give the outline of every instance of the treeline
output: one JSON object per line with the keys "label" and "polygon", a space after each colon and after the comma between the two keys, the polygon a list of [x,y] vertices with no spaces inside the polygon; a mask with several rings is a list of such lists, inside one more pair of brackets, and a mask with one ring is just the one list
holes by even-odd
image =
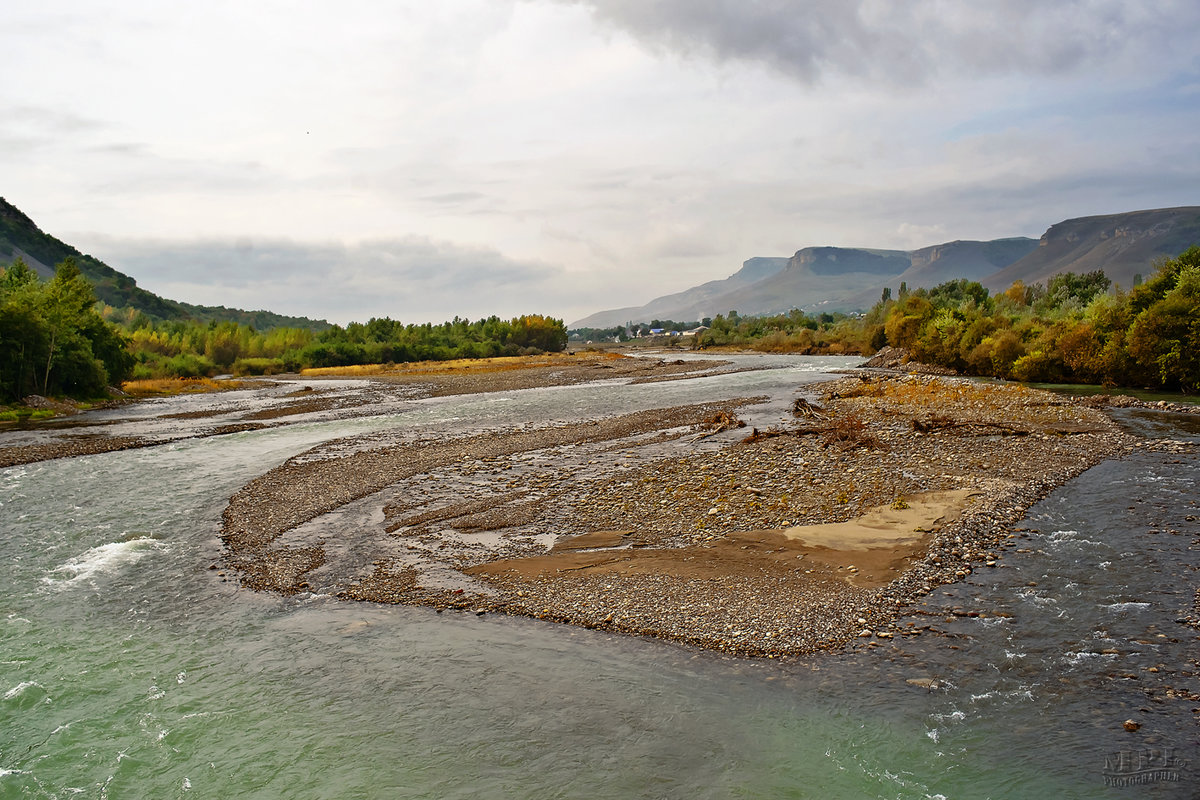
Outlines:
{"label": "treeline", "polygon": [[733,346],[767,352],[813,354],[860,353],[875,349],[864,339],[863,326],[859,320],[841,313],[810,315],[797,309],[786,314],[758,317],[741,317],[736,310],[712,319],[709,329],[698,336],[694,347]]}
{"label": "treeline", "polygon": [[54,279],[44,283],[21,258],[0,272],[0,402],[9,403],[33,394],[94,398],[106,395],[109,387],[131,378],[210,377],[220,374],[257,375],[296,371],[304,368],[516,355],[564,350],[568,335],[563,321],[539,315],[525,315],[506,320],[494,316],[473,322],[459,318],[440,324],[406,324],[385,318],[315,331],[310,328],[278,327],[262,331],[240,322],[159,321],[133,308],[113,309],[97,302],[95,293],[72,256],[59,263]]}
{"label": "treeline", "polygon": [[878,342],[880,325],[887,344],[908,348],[918,360],[949,367],[964,373],[1038,382],[1073,382],[1175,389],[1191,392],[1200,391],[1200,247],[1193,247],[1178,257],[1164,262],[1151,278],[1127,291],[1110,291],[1110,281],[1099,271],[1081,275],[1066,273],[1053,277],[1047,285],[1024,286],[1019,282],[994,297],[976,282],[954,281],[927,291],[919,290],[875,306],[866,322],[874,339]]}
{"label": "treeline", "polygon": [[484,358],[561,351],[567,344],[567,331],[561,320],[539,315],[523,315],[506,321],[495,316],[473,322],[459,318],[440,324],[403,324],[388,318],[372,319],[365,324],[352,323],[345,328],[336,326],[320,334],[301,354],[306,366],[338,366],[366,363],[395,363],[425,360],[446,360],[460,358]]}
{"label": "treeline", "polygon": [[352,323],[344,327],[335,325],[317,334],[308,329],[278,328],[260,333],[252,327],[227,322],[202,325],[175,322],[154,324],[145,319],[135,320],[128,335],[130,350],[135,357],[134,377],[195,377],[229,373],[240,376],[292,372],[306,368],[490,357],[562,350],[567,342],[563,322],[539,315],[528,315],[505,320],[494,316],[474,322],[458,318],[442,324],[405,324],[386,318],[374,318],[365,323]]}
{"label": "treeline", "polygon": [[72,257],[59,263],[54,278],[44,283],[22,259],[18,258],[0,273],[0,402],[10,402],[32,394],[67,396],[89,398],[105,395],[109,385],[127,379],[135,361],[121,333],[104,321],[96,309],[96,294]]}
{"label": "treeline", "polygon": [[885,345],[904,348],[918,361],[950,368],[965,374],[1037,382],[1089,383],[1200,392],[1200,247],[1195,247],[1161,264],[1153,276],[1128,291],[1114,290],[1101,270],[1085,274],[1061,273],[1045,284],[1023,285],[1020,281],[994,296],[978,282],[959,279],[928,289],[902,290],[894,300],[886,289],[880,301],[862,318],[830,314],[810,316],[798,311],[776,317],[742,318],[734,312],[714,319],[710,330],[697,339],[697,346],[732,345],[767,351],[815,353],[871,353]]}

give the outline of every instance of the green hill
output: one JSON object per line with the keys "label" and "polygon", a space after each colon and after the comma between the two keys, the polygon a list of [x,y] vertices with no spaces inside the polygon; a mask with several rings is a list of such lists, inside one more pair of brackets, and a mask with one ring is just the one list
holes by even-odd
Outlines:
{"label": "green hill", "polygon": [[25,214],[0,196],[0,267],[20,257],[44,278],[53,276],[54,265],[71,255],[75,258],[81,272],[92,285],[99,301],[118,309],[133,309],[153,319],[163,320],[235,322],[262,330],[279,327],[291,327],[320,331],[330,327],[329,322],[301,317],[292,317],[261,310],[254,311],[187,304],[161,297],[138,286],[135,279],[80,251],[43,231]]}

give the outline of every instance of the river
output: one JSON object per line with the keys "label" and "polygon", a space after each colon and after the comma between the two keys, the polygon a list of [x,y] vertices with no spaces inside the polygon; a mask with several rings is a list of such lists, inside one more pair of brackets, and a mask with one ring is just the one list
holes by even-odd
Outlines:
{"label": "river", "polygon": [[[320,421],[8,468],[0,476],[0,797],[221,798],[991,798],[1196,797],[1200,742],[1195,594],[1200,532],[1195,453],[1146,452],[1102,463],[1032,507],[999,566],[935,591],[913,621],[937,629],[881,648],[788,662],[738,660],[666,643],[520,619],[254,594],[208,566],[220,559],[219,521],[228,497],[247,481],[321,441],[385,428],[481,429],[522,419],[569,418],[729,396],[788,391],[847,361],[777,357],[776,369],[641,386],[606,384],[416,401],[368,418]],[[1144,435],[1200,442],[1196,417],[1123,411],[1122,421]],[[182,410],[204,398],[175,398]]]}

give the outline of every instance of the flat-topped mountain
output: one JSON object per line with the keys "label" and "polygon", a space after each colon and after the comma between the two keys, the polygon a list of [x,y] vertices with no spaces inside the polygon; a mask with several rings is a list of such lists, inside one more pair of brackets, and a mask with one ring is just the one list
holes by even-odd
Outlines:
{"label": "flat-topped mountain", "polygon": [[689,321],[737,310],[743,316],[785,313],[796,308],[808,311],[852,311],[869,309],[888,287],[895,293],[903,281],[910,288],[926,287],[961,278],[978,281],[994,291],[1006,289],[1018,278],[1028,284],[1045,281],[1063,271],[1082,273],[1101,269],[1117,284],[1129,288],[1138,274],[1149,276],[1158,261],[1172,257],[1200,241],[1200,205],[1073,219],[1054,225],[1038,240],[1020,236],[987,241],[953,241],[910,251],[835,247],[807,247],[796,252],[789,260],[759,258],[750,261],[784,265],[750,281],[745,266],[729,278],[651,300],[647,305],[597,312],[568,327],[606,327],[653,319]]}

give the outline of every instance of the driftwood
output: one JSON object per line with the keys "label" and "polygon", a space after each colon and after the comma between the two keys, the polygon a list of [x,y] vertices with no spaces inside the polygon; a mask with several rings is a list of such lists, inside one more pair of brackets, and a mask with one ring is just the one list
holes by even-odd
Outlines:
{"label": "driftwood", "polygon": [[744,439],[743,443],[751,443],[784,436],[797,437],[812,435],[821,435],[825,445],[837,445],[841,447],[870,447],[878,449],[886,449],[886,445],[867,429],[866,425],[855,415],[842,416],[823,424],[809,425],[791,428],[773,428],[761,431],[753,427],[751,434]]}
{"label": "driftwood", "polygon": [[792,410],[793,416],[800,417],[822,419],[829,419],[829,414],[822,408],[814,404],[803,398],[799,398],[793,403]]}
{"label": "driftwood", "polygon": [[712,430],[695,437],[694,441],[699,441],[728,430],[745,427],[745,422],[741,420],[734,414],[730,412],[722,410],[711,417],[705,420],[705,424],[717,426]]}

